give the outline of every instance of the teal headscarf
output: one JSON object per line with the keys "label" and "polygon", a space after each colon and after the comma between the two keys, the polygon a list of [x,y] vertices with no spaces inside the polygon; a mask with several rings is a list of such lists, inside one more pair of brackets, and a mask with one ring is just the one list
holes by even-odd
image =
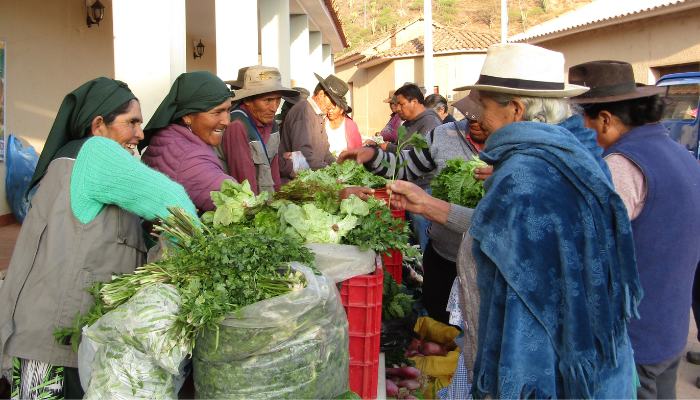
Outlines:
{"label": "teal headscarf", "polygon": [[40,181],[57,152],[70,141],[83,139],[87,129],[92,123],[95,117],[107,115],[128,101],[136,98],[124,82],[104,77],[100,77],[86,83],[65,96],[49,134],[39,160],[34,174],[27,191],[28,192]]}
{"label": "teal headscarf", "polygon": [[173,84],[170,91],[158,108],[144,129],[144,139],[137,145],[140,151],[149,144],[151,138],[157,131],[166,127],[182,116],[193,113],[205,112],[223,103],[226,99],[234,97],[234,94],[223,81],[214,74],[208,71],[197,71],[181,74]]}

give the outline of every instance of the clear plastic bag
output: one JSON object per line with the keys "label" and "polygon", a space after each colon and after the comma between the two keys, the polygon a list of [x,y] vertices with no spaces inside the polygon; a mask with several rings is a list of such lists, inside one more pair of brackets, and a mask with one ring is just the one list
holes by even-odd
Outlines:
{"label": "clear plastic bag", "polygon": [[158,399],[177,399],[175,384],[176,376],[168,372],[156,364],[147,356],[130,345],[113,342],[99,346],[96,351],[93,363],[89,386],[83,399],[117,399],[122,400],[139,398]]}
{"label": "clear plastic bag", "polygon": [[179,294],[173,286],[164,284],[143,287],[128,301],[106,314],[84,331],[84,338],[79,348],[78,359],[81,383],[85,389],[85,376],[90,376],[85,398],[108,398],[119,399],[142,398],[177,398],[177,390],[182,383],[177,377],[182,375],[189,351],[189,345],[181,346],[166,333],[172,325],[179,311],[181,302]]}
{"label": "clear plastic bag", "polygon": [[197,338],[194,353],[194,380],[198,398],[254,398],[259,399],[298,398],[329,399],[348,391],[349,347],[348,322],[333,280],[327,275],[315,276],[311,269],[293,261],[289,266],[303,273],[308,283],[304,289],[253,304],[242,309],[239,318],[233,315],[227,318],[218,325],[219,331],[203,330]]}
{"label": "clear plastic bag", "polygon": [[295,151],[291,153],[291,157],[293,164],[293,172],[297,172],[301,170],[305,170],[310,168],[305,158],[301,152],[302,151]]}
{"label": "clear plastic bag", "polygon": [[38,156],[33,147],[23,148],[22,143],[12,135],[9,135],[7,144],[6,171],[6,199],[13,213],[21,224],[29,210],[31,199],[39,186],[35,186],[29,194],[27,200],[23,197],[35,172],[38,161]]}
{"label": "clear plastic bag", "polygon": [[333,279],[335,283],[338,283],[356,276],[372,273],[376,268],[376,253],[372,250],[363,251],[357,246],[343,245],[327,243],[311,243],[303,245],[314,252],[316,267],[319,271],[326,273]]}

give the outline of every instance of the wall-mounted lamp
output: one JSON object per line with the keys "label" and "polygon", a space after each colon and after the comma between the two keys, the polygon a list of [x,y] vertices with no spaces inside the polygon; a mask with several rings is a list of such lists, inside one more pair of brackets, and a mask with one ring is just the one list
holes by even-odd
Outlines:
{"label": "wall-mounted lamp", "polygon": [[98,0],[91,4],[91,0],[86,0],[86,6],[88,7],[87,18],[87,24],[88,28],[95,24],[99,25],[100,21],[104,18],[104,12],[105,8],[103,4]]}
{"label": "wall-mounted lamp", "polygon": [[193,41],[194,51],[194,59],[199,58],[201,58],[204,53],[204,48],[206,47],[204,46],[200,38],[199,44],[196,43],[196,41]]}

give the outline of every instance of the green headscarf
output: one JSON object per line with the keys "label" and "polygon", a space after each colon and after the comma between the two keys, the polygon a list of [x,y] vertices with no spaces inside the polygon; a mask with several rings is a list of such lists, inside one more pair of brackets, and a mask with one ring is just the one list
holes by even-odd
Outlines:
{"label": "green headscarf", "polygon": [[46,170],[58,151],[70,141],[83,139],[87,129],[92,123],[95,117],[107,115],[128,101],[136,98],[125,83],[105,77],[100,77],[85,83],[72,92],[65,96],[49,134],[39,160],[34,174],[27,191],[31,190],[45,174]]}
{"label": "green headscarf", "polygon": [[214,74],[208,71],[197,71],[181,74],[173,84],[171,90],[162,102],[144,129],[144,139],[137,145],[140,151],[149,144],[151,138],[157,131],[166,127],[184,115],[208,111],[221,104],[228,98],[234,97],[234,94],[223,81]]}

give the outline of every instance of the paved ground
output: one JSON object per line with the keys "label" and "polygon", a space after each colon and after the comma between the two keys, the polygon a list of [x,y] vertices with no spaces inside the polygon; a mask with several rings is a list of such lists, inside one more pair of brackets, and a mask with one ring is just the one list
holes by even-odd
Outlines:
{"label": "paved ground", "polygon": [[[700,365],[696,365],[688,363],[685,358],[686,351],[693,351],[700,352],[700,344],[697,339],[697,331],[691,314],[691,319],[690,330],[688,338],[688,343],[681,359],[677,387],[677,397],[680,399],[700,399],[700,389],[695,386],[696,378],[700,377]],[[0,271],[4,271],[8,267],[16,239],[19,233],[20,227],[19,223],[0,228]]]}

